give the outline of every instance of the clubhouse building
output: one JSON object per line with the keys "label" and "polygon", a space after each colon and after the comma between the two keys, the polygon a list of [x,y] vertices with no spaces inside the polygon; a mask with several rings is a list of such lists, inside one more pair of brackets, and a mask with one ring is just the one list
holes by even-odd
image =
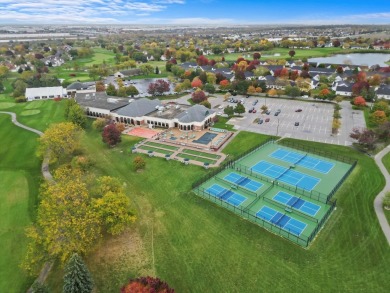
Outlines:
{"label": "clubhouse building", "polygon": [[117,97],[108,96],[105,92],[96,92],[94,93],[75,93],[75,99],[85,110],[88,116],[93,117],[107,117],[111,116],[116,122],[120,122],[129,125],[143,125],[152,128],[177,128],[180,130],[187,131],[191,130],[196,131],[202,130],[206,128],[213,122],[216,112],[201,105],[193,105],[193,106],[174,103],[172,102],[163,104],[160,100],[156,99],[151,100],[146,98],[134,99],[125,99]]}

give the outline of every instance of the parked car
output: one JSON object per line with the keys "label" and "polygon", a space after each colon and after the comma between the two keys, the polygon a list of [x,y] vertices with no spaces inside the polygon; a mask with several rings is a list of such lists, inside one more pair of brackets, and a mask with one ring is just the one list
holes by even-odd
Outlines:
{"label": "parked car", "polygon": [[302,112],[302,109],[296,109],[295,112]]}
{"label": "parked car", "polygon": [[257,112],[256,109],[253,109],[252,113],[256,113]]}
{"label": "parked car", "polygon": [[247,112],[252,113],[253,111],[253,109],[249,109],[249,111]]}
{"label": "parked car", "polygon": [[271,113],[270,110],[267,110],[266,113],[268,115]]}
{"label": "parked car", "polygon": [[294,126],[295,124],[295,126],[299,126],[299,122],[295,122]]}
{"label": "parked car", "polygon": [[261,118],[258,122],[258,124],[262,124],[263,122],[263,120]]}
{"label": "parked car", "polygon": [[270,120],[270,118],[266,118],[265,121],[265,122],[269,122]]}
{"label": "parked car", "polygon": [[274,116],[278,116],[280,112],[276,112],[275,111]]}

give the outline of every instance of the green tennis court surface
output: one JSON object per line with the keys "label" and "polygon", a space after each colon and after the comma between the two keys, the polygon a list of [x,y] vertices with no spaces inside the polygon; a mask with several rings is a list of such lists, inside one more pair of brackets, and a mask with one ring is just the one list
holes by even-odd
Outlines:
{"label": "green tennis court surface", "polygon": [[309,245],[331,213],[336,203],[329,200],[341,184],[340,180],[348,175],[354,166],[349,164],[282,146],[272,142],[266,144],[249,154],[227,166],[221,172],[210,178],[202,184],[194,189],[195,193],[213,202],[226,208],[251,221],[256,223],[270,231],[304,247]]}

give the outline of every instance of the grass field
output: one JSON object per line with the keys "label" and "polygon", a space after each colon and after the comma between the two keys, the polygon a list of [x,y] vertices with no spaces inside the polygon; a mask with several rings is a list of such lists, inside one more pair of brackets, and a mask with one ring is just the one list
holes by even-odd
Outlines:
{"label": "grass field", "polygon": [[[313,48],[311,49],[294,49],[295,53],[294,59],[308,58],[321,57],[325,57],[333,54],[346,52],[342,49],[338,48]],[[275,48],[269,51],[265,51],[261,52],[261,60],[277,59],[285,59],[289,61],[290,57],[288,53],[291,49],[285,48]],[[236,61],[239,57],[243,57],[249,59],[253,59],[253,52],[242,52],[238,53],[234,53],[217,55],[209,55],[207,59],[220,59],[223,55],[226,61]]]}
{"label": "grass field", "polygon": [[[101,136],[95,130],[87,130],[83,144],[95,163],[93,170],[97,175],[109,175],[117,177],[125,184],[139,219],[128,232],[120,237],[105,239],[87,259],[88,265],[93,274],[99,292],[118,292],[120,287],[128,278],[144,275],[156,275],[169,283],[178,292],[309,292],[385,292],[389,284],[388,277],[390,273],[390,250],[377,222],[372,203],[375,196],[384,187],[384,180],[372,159],[346,147],[320,144],[304,141],[305,146],[312,146],[360,160],[357,167],[336,195],[338,202],[336,210],[309,250],[305,250],[242,219],[226,210],[188,193],[193,182],[208,172],[199,166],[185,165],[173,160],[168,161],[145,157],[146,167],[143,172],[135,172],[132,163],[136,154],[128,155],[126,151],[142,139],[126,136],[117,148],[107,148],[101,141]],[[241,131],[223,151],[232,158],[265,140],[267,136]],[[40,114],[24,117],[26,123],[43,130],[50,121],[50,104],[43,104]],[[23,138],[23,146],[13,147],[11,151],[15,159],[7,159],[7,166],[21,169],[20,165],[30,160],[18,155],[19,151],[27,147],[25,141],[34,141],[30,138]],[[49,284],[53,292],[62,292],[62,271],[57,267],[50,276]],[[16,130],[4,127],[5,122],[1,121],[4,129],[0,130],[2,139],[15,132],[15,140],[19,135]],[[13,109],[24,112],[24,105],[16,105]],[[34,158],[33,151],[27,158]],[[7,140],[5,145],[12,145]],[[33,194],[34,188],[28,192]]]}
{"label": "grass field", "polygon": [[15,126],[11,123],[11,119],[9,115],[0,114],[0,136],[3,147],[0,148],[0,198],[1,202],[0,209],[0,248],[0,292],[22,292],[26,290],[33,280],[18,267],[25,256],[27,245],[27,240],[24,229],[31,224],[33,217],[34,219],[40,178],[40,165],[39,161],[35,155],[35,150],[37,143],[37,135],[28,131]]}
{"label": "grass field", "polygon": [[180,153],[176,156],[178,157],[191,160],[197,161],[202,163],[206,163],[213,164],[217,161],[211,159],[200,157],[194,155],[190,155],[185,153]]}
{"label": "grass field", "polygon": [[149,141],[145,143],[145,145],[154,146],[160,148],[169,149],[167,150],[172,150],[174,151],[179,149],[179,147],[169,145],[165,144],[156,143],[156,142]]}
{"label": "grass field", "polygon": [[184,149],[182,152],[184,153],[191,154],[199,156],[201,156],[213,159],[219,159],[221,156],[214,154],[207,153],[193,150],[188,149]]}
{"label": "grass field", "polygon": [[164,149],[153,147],[145,145],[141,145],[143,146],[139,146],[138,148],[144,150],[151,151],[163,154],[167,154],[172,155],[173,153],[173,151],[171,151]]}
{"label": "grass field", "polygon": [[[386,154],[382,159],[382,161],[388,172],[390,173],[390,153]],[[384,209],[384,212],[386,216],[388,222],[390,225],[390,210],[388,210]]]}
{"label": "grass field", "polygon": [[[373,199],[384,183],[383,179],[373,160],[345,147],[305,142],[305,145],[311,145],[359,159],[359,163],[350,177],[337,194],[338,206],[327,224],[309,250],[305,250],[246,221],[227,211],[188,193],[192,182],[207,172],[200,167],[183,165],[178,162],[145,157],[147,167],[143,173],[131,172],[133,155],[128,156],[120,151],[129,148],[134,141],[125,140],[123,145],[111,150],[102,145],[98,136],[92,131],[87,133],[85,147],[95,156],[97,173],[118,176],[126,184],[132,200],[138,212],[138,220],[132,229],[134,233],[126,236],[130,241],[118,238],[113,241],[106,240],[97,251],[87,259],[100,292],[115,292],[128,278],[140,275],[155,274],[166,281],[179,292],[269,292],[335,292],[381,292],[386,291],[388,283],[390,252],[388,246],[376,221],[372,203]],[[245,132],[239,134],[224,151],[232,157],[268,137]],[[56,270],[51,277],[50,284],[58,289],[53,292],[61,292],[61,270]],[[129,252],[129,244],[136,245],[136,253]]]}
{"label": "grass field", "polygon": [[217,122],[214,122],[213,128],[218,128],[225,129],[230,131],[234,131],[234,125],[230,124],[227,124],[230,118],[224,117],[219,116]]}

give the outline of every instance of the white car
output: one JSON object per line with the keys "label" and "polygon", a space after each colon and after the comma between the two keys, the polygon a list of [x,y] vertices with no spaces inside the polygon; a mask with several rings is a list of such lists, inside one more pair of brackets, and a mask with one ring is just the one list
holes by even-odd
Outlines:
{"label": "white car", "polygon": [[219,109],[223,109],[224,108],[221,104],[218,108]]}

